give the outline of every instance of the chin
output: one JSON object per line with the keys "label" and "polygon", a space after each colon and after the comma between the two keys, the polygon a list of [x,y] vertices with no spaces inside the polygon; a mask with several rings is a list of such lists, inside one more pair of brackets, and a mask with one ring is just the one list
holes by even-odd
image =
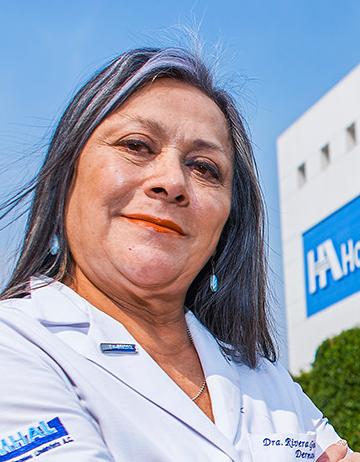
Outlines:
{"label": "chin", "polygon": [[135,271],[122,271],[123,276],[129,281],[133,284],[138,287],[149,288],[162,288],[169,287],[177,281],[179,274],[174,274],[164,270],[157,268],[146,269],[140,268]]}
{"label": "chin", "polygon": [[159,258],[161,256],[153,254],[152,255],[144,254],[140,257],[136,258],[133,257],[129,262],[128,258],[126,262],[119,260],[123,262],[119,270],[126,279],[138,286],[149,287],[157,287],[170,285],[180,277],[184,269],[179,257],[167,254],[165,257]]}

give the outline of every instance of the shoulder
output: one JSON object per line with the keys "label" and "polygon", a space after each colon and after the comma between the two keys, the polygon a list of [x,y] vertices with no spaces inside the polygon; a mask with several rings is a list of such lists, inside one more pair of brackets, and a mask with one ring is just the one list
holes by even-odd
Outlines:
{"label": "shoulder", "polygon": [[[18,441],[20,433],[27,442],[22,448],[22,452],[35,449],[34,455],[59,447],[54,454],[54,460],[70,460],[85,461],[94,460],[109,461],[113,460],[96,428],[97,424],[83,406],[72,381],[63,365],[69,362],[68,350],[63,353],[64,361],[60,362],[54,353],[60,352],[62,347],[55,343],[55,338],[41,323],[41,313],[37,312],[36,303],[30,299],[13,299],[0,302],[0,407],[1,411],[0,422],[0,444],[4,450],[0,452],[0,460],[13,460],[19,454],[13,447],[14,440]],[[63,435],[69,435],[66,442],[71,444],[64,445]],[[34,436],[38,442],[28,443]],[[45,431],[47,436],[39,438]],[[49,456],[52,461],[52,450]],[[5,459],[1,457],[3,451]],[[36,449],[41,446],[38,453]]]}
{"label": "shoulder", "polygon": [[14,298],[0,301],[0,330],[5,326],[12,326],[14,329],[17,326],[33,324],[37,324],[36,313],[36,306],[31,298]]}
{"label": "shoulder", "polygon": [[234,366],[237,370],[242,382],[246,382],[249,387],[255,387],[259,389],[264,389],[264,391],[268,396],[271,389],[277,389],[276,397],[282,394],[288,394],[290,390],[296,393],[299,386],[295,383],[289,373],[279,361],[275,362],[272,362],[265,358],[259,358],[257,366],[255,368],[251,368],[241,363],[237,363],[233,360]]}
{"label": "shoulder", "polygon": [[12,368],[14,364],[23,364],[32,358],[36,362],[35,357],[38,360],[46,357],[41,347],[44,328],[34,315],[34,307],[31,299],[8,299],[0,302],[0,353],[1,363],[3,368]]}
{"label": "shoulder", "polygon": [[34,310],[35,308],[33,302],[30,298],[16,298],[12,299],[8,299],[0,301],[0,331],[2,332],[11,329],[17,330],[19,328],[21,331],[21,326],[25,327],[29,327],[29,324],[34,324],[35,319],[34,316]]}
{"label": "shoulder", "polygon": [[286,383],[293,384],[294,382],[286,368],[282,365],[280,361],[272,362],[266,358],[260,357],[256,368],[254,368],[254,373],[260,375],[264,378],[268,378],[270,380],[277,381],[281,381]]}
{"label": "shoulder", "polygon": [[6,364],[11,365],[19,362],[32,361],[36,362],[40,360],[47,364],[52,362],[48,353],[55,341],[54,336],[44,325],[40,318],[36,304],[31,298],[25,298],[23,299],[9,299],[0,302],[0,356],[3,367]]}
{"label": "shoulder", "polygon": [[13,298],[2,300],[0,302],[0,313],[4,313],[8,312],[9,309],[22,309],[27,307],[31,305],[32,304],[32,300],[29,296],[28,298]]}
{"label": "shoulder", "polygon": [[259,401],[263,402],[264,406],[275,411],[283,411],[295,414],[300,421],[321,420],[322,414],[302,390],[299,384],[295,382],[284,366],[278,362],[273,363],[266,359],[261,358],[256,368],[252,369],[244,365],[236,364],[235,367],[237,370],[239,383],[242,390],[251,400]]}

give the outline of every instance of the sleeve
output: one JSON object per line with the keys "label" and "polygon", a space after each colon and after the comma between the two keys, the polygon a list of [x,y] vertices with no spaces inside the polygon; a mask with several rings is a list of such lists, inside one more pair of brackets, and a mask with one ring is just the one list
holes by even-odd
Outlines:
{"label": "sleeve", "polygon": [[10,326],[0,320],[0,462],[19,462],[31,460],[58,462],[68,461],[85,462],[113,462],[114,460],[107,448],[96,422],[84,408],[79,398],[62,370],[56,364],[52,364],[45,352],[25,338]]}

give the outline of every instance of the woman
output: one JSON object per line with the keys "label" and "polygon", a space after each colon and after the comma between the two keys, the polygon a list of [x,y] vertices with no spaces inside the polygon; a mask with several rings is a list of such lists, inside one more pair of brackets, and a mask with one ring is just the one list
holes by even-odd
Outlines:
{"label": "woman", "polygon": [[[215,87],[209,72],[198,58],[181,49],[141,49],[124,53],[86,83],[69,105],[54,134],[45,162],[35,182],[8,205],[10,209],[34,190],[34,197],[22,250],[14,272],[4,292],[1,310],[0,460],[22,461],[41,456],[41,460],[112,461],[247,461],[312,459],[338,461],[344,458],[348,448],[335,444],[340,437],[276,362],[276,354],[270,332],[266,303],[262,202],[251,147],[235,105],[227,93]],[[358,461],[360,456],[352,453],[343,460]],[[319,455],[329,446],[328,454]]]}

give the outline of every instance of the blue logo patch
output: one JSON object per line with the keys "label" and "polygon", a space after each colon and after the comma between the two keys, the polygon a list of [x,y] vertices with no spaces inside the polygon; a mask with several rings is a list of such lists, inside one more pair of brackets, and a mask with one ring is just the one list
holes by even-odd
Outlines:
{"label": "blue logo patch", "polygon": [[321,222],[303,234],[307,313],[308,317],[353,294],[360,291],[360,196],[354,199]]}
{"label": "blue logo patch", "polygon": [[[39,421],[36,425],[28,427],[25,431],[19,431],[14,434],[4,437],[0,437],[0,462],[11,460],[52,441],[57,440],[68,435],[68,433],[58,416],[50,421]],[[26,460],[32,458],[31,455],[20,460]],[[39,450],[37,455],[46,451]]]}

